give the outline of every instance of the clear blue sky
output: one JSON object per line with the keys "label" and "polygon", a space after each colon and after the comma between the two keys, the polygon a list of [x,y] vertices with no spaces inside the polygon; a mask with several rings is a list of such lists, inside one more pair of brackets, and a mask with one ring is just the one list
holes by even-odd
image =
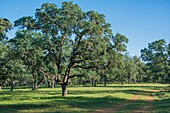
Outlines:
{"label": "clear blue sky", "polygon": [[[147,44],[153,41],[160,39],[165,39],[167,43],[170,43],[170,0],[70,0],[72,1],[78,4],[82,9],[84,11],[94,10],[105,15],[108,23],[111,23],[113,32],[115,34],[118,32],[126,36],[129,40],[128,48],[128,52],[132,55],[140,55],[140,50],[145,47],[147,47]],[[3,18],[7,18],[12,22],[19,18],[23,16],[34,16],[35,10],[36,8],[40,8],[40,6],[44,3],[49,2],[57,4],[59,8],[60,7],[63,0],[0,0],[0,17]],[[14,31],[9,33],[10,37],[14,36]],[[69,0],[65,0],[65,1],[69,1]]]}

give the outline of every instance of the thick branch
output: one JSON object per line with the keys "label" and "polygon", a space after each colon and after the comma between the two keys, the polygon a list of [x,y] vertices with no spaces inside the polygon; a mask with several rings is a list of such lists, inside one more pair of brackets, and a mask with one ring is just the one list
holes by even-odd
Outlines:
{"label": "thick branch", "polygon": [[3,82],[1,82],[0,86],[1,86],[5,83],[6,79],[5,78]]}
{"label": "thick branch", "polygon": [[37,83],[37,85],[38,87],[43,80],[44,80],[44,75],[41,80]]}

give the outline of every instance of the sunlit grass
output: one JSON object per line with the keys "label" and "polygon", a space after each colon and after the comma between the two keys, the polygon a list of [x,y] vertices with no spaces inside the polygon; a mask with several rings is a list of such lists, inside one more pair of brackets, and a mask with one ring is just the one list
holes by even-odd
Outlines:
{"label": "sunlit grass", "polygon": [[[13,92],[9,91],[9,88],[7,88],[0,90],[0,113],[34,113],[51,112],[49,113],[56,112],[62,112],[62,113],[66,112],[70,112],[74,113],[79,112],[89,112],[101,109],[120,104],[127,102],[128,104],[118,111],[116,112],[131,112],[132,110],[144,105],[148,104],[147,100],[147,96],[151,96],[155,98],[157,100],[153,102],[153,108],[152,112],[161,112],[159,111],[165,112],[169,110],[170,110],[169,105],[170,107],[170,94],[168,85],[156,84],[134,84],[128,85],[130,84],[120,85],[114,84],[110,84],[106,87],[101,86],[103,85],[98,85],[98,87],[71,86],[68,87],[68,96],[64,97],[61,96],[61,90],[60,86],[56,86],[58,87],[53,89],[49,88],[40,88],[36,91],[32,91],[31,88],[19,87],[15,88]],[[133,100],[134,96],[136,98],[137,96],[137,100]]]}

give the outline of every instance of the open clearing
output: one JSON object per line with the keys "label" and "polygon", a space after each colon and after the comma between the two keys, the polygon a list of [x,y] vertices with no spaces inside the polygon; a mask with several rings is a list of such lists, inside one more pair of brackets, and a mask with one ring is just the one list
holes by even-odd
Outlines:
{"label": "open clearing", "polygon": [[154,112],[159,113],[170,113],[170,93],[168,85],[154,84],[135,84],[133,85],[123,85],[125,86],[117,85],[110,85],[106,87],[90,87],[76,86],[68,87],[68,96],[64,97],[61,96],[61,90],[60,86],[56,86],[58,87],[53,89],[47,88],[41,88],[37,91],[33,91],[29,88],[22,87],[18,87],[12,92],[7,88],[0,90],[0,112],[3,113],[60,113],[65,113],[69,112],[74,113],[78,112],[85,113],[89,112],[90,113],[110,113],[114,112],[119,113],[125,112],[124,113]]}

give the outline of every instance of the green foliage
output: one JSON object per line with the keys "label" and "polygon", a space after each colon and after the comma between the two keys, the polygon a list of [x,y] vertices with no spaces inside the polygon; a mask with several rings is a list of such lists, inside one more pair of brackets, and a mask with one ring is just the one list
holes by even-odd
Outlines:
{"label": "green foliage", "polygon": [[[30,31],[22,30],[23,31],[19,31],[16,33],[16,37],[15,37],[9,41],[14,49],[16,53],[16,57],[21,60],[22,60],[23,64],[25,67],[25,73],[31,73],[35,81],[36,81],[37,83],[39,78],[43,78],[43,74],[42,69],[46,68],[46,66],[44,64],[44,52],[41,47],[42,47],[43,41],[43,35],[42,35],[39,33],[35,33]],[[37,88],[32,88],[35,89]],[[36,85],[35,87],[37,87]]]}
{"label": "green foliage", "polygon": [[112,37],[111,29],[109,24],[105,21],[104,15],[94,11],[83,12],[79,6],[70,2],[63,2],[61,8],[58,8],[55,4],[47,3],[43,4],[40,9],[36,9],[35,16],[35,20],[31,17],[23,17],[15,21],[15,26],[22,29],[33,30],[42,33],[45,37],[45,42],[43,46],[43,50],[47,53],[45,55],[48,57],[49,61],[56,65],[57,69],[57,75],[62,77],[59,83],[67,85],[70,78],[81,75],[83,73],[78,73],[72,74],[73,71],[77,69],[89,69],[98,68],[98,64],[100,60],[99,56],[103,56],[107,49],[106,45],[110,43],[109,41]]}
{"label": "green foliage", "polygon": [[152,77],[153,78],[151,78],[153,82],[160,82],[164,83],[166,78],[167,78],[168,73],[167,72],[167,65],[169,68],[169,64],[167,64],[168,60],[168,51],[166,43],[164,39],[160,39],[162,40],[155,41],[151,43],[148,44],[148,48],[145,48],[141,50],[141,56],[142,60],[146,62],[149,70],[148,70],[150,75],[151,73]]}
{"label": "green foliage", "polygon": [[0,41],[1,41],[6,38],[6,32],[8,32],[12,27],[12,25],[8,19],[4,18],[0,18]]}
{"label": "green foliage", "polygon": [[120,33],[113,35],[110,24],[106,22],[104,15],[94,11],[83,11],[78,5],[71,2],[63,2],[61,7],[57,7],[57,4],[48,3],[44,3],[41,7],[36,9],[35,16],[25,16],[20,18],[14,22],[14,26],[18,28],[15,38],[8,40],[6,34],[12,27],[12,25],[9,20],[0,18],[0,87],[3,85],[9,85],[9,80],[13,85],[10,86],[13,87],[15,81],[20,85],[24,84],[28,86],[33,85],[33,89],[37,89],[41,82],[44,86],[47,82],[49,87],[54,87],[57,81],[62,87],[63,94],[66,91],[66,86],[69,84],[87,84],[91,82],[92,86],[96,86],[97,83],[104,83],[104,87],[108,83],[117,83],[126,84],[146,82],[160,82],[164,83],[170,81],[170,44],[167,46],[165,40],[160,40],[149,43],[148,48],[141,49],[141,57],[144,63],[136,56],[132,57],[127,54],[127,48],[128,38]]}

